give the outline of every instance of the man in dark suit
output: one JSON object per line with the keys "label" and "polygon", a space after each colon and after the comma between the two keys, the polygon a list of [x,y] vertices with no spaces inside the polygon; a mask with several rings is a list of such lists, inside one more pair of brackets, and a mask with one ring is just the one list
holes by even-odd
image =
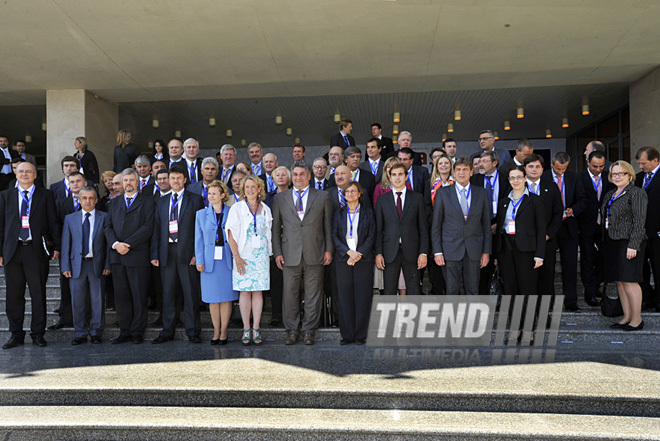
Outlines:
{"label": "man in dark suit", "polygon": [[[448,138],[443,141],[442,146],[443,150],[448,154],[453,164],[457,161],[457,143],[455,139],[451,138]],[[473,169],[473,175],[477,174]]]}
{"label": "man in dark suit", "polygon": [[[72,345],[79,345],[87,342],[88,334],[93,344],[100,344],[102,340],[102,332],[104,324],[103,292],[104,276],[110,275],[110,264],[107,258],[109,252],[103,226],[106,213],[94,209],[98,199],[95,189],[91,187],[85,187],[79,191],[81,210],[66,216],[62,233],[62,246],[61,269],[63,274],[70,282],[73,307],[73,319],[75,330]],[[87,311],[88,307],[91,312],[90,320],[87,322]]]}
{"label": "man in dark suit", "polygon": [[151,165],[151,174],[150,181],[148,181],[146,186],[142,187],[142,190],[140,190],[140,193],[148,196],[151,195],[155,195],[159,192],[159,187],[157,181],[157,175],[159,170],[167,170],[166,162],[160,161],[154,161]]}
{"label": "man in dark suit", "polygon": [[332,174],[334,174],[336,167],[340,166],[340,165],[344,164],[344,149],[338,146],[334,146],[329,150],[328,155],[328,169],[327,178],[329,179]]}
{"label": "man in dark suit", "polygon": [[272,176],[273,171],[279,166],[278,159],[276,155],[272,153],[268,153],[263,156],[262,162],[263,166],[263,172],[260,176],[264,181],[266,185],[266,194],[270,193],[276,190],[277,187],[274,182],[274,176]]}
{"label": "man in dark suit", "polygon": [[[60,226],[57,220],[56,206],[52,193],[42,188],[35,187],[36,169],[31,163],[23,162],[17,168],[17,178],[20,186],[0,193],[0,265],[4,265],[7,289],[6,300],[6,309],[11,337],[2,349],[10,349],[23,344],[25,335],[23,327],[25,308],[25,291],[26,281],[29,288],[32,309],[31,336],[36,346],[47,346],[44,334],[46,327],[46,283],[48,275],[49,259],[58,259],[60,247]],[[53,241],[55,250],[53,253],[46,247],[47,241]]]}
{"label": "man in dark suit", "polygon": [[163,292],[163,329],[152,343],[160,344],[174,339],[176,312],[176,300],[178,291],[183,293],[185,326],[187,336],[191,343],[201,343],[200,334],[201,328],[199,306],[201,294],[199,276],[195,264],[194,244],[196,212],[204,207],[203,197],[185,190],[185,168],[175,165],[169,171],[169,181],[172,191],[171,197],[160,198],[156,205],[156,213],[154,219],[154,230],[151,242],[151,265],[161,268]]}
{"label": "man in dark suit", "polygon": [[219,166],[218,162],[213,157],[208,157],[203,160],[201,164],[202,176],[202,180],[188,186],[186,190],[203,197],[205,207],[208,206],[208,185],[216,179],[217,179]]}
{"label": "man in dark suit", "polygon": [[[333,245],[331,235],[333,210],[328,193],[310,188],[311,174],[304,163],[294,163],[292,167],[292,176],[293,188],[275,195],[273,205],[272,245],[277,267],[283,270],[284,279],[283,294],[283,319],[287,332],[285,344],[291,345],[296,343],[300,335],[299,326],[302,328],[304,344],[310,345],[315,343],[315,331],[319,324],[320,318],[323,287],[323,268],[332,262]],[[299,296],[301,280],[304,284],[304,316],[301,324],[300,315],[300,300]],[[306,237],[310,240],[300,240]]]}
{"label": "man in dark suit", "polygon": [[[71,193],[69,196],[56,202],[59,224],[63,225],[66,216],[80,210],[81,206],[79,198],[79,192],[86,184],[86,180],[83,174],[77,171],[73,171],[68,178],[68,182]],[[73,327],[73,321],[71,295],[69,279],[63,275],[62,261],[60,259],[60,277],[61,299],[60,304],[58,309],[59,319],[57,323],[48,327],[49,330],[55,330],[67,327]]]}
{"label": "man in dark suit", "polygon": [[484,268],[489,262],[492,244],[491,220],[488,195],[485,189],[469,184],[472,171],[472,162],[466,157],[457,159],[453,175],[457,182],[452,186],[442,187],[436,195],[431,237],[435,263],[443,269],[447,295],[459,295],[462,281],[467,295],[479,295],[480,269]]}
{"label": "man in dark suit", "polygon": [[493,151],[497,153],[500,160],[500,167],[511,160],[511,156],[507,150],[497,149],[494,148],[495,139],[493,132],[490,130],[483,130],[480,134],[478,139],[480,146],[481,150],[471,155],[470,159],[480,156],[487,151]]}
{"label": "man in dark suit", "polygon": [[602,152],[605,157],[605,165],[603,171],[609,173],[609,169],[612,163],[607,159],[607,153],[605,145],[601,141],[595,140],[590,141],[585,148],[584,154],[585,160],[588,164],[590,152],[597,151]]}
{"label": "man in dark suit", "polygon": [[[635,185],[646,190],[648,202],[648,207],[645,225],[647,238],[644,260],[649,262],[651,266],[645,265],[644,281],[642,285],[644,305],[647,308],[655,306],[656,311],[660,311],[660,212],[657,208],[660,204],[660,177],[658,173],[660,169],[660,154],[656,148],[647,146],[639,149],[636,158],[641,170],[637,175]],[[651,287],[650,280],[651,272],[654,278],[655,288]]]}
{"label": "man in dark suit", "polygon": [[[150,265],[149,272],[149,288],[148,292],[149,304],[159,312],[159,316],[150,326],[163,327],[162,317],[163,309],[163,291],[161,273],[161,268]],[[156,176],[158,188],[151,198],[156,204],[160,198],[171,197],[171,190],[169,182],[169,173],[168,169],[160,169]],[[144,195],[149,194],[145,191]]]}
{"label": "man in dark suit", "polygon": [[413,191],[422,195],[427,215],[427,218],[429,225],[432,219],[432,213],[431,196],[430,179],[428,169],[420,165],[414,165],[414,154],[412,149],[403,147],[397,153],[398,158],[404,166],[406,171],[406,182],[412,187]]}
{"label": "man in dark suit", "polygon": [[[350,180],[359,182],[363,189],[363,203],[370,204],[371,199],[373,196],[375,188],[375,179],[371,172],[365,172],[359,168],[361,156],[361,151],[356,147],[350,147],[345,150],[346,165],[349,169],[350,176]],[[330,188],[338,186],[336,182],[335,173],[328,178]]]}
{"label": "man in dark suit", "polygon": [[[563,213],[564,209],[560,192],[557,186],[553,183],[542,182],[541,178],[544,170],[544,160],[541,155],[531,154],[524,161],[527,180],[526,184],[529,192],[540,196],[542,201],[545,212],[546,228],[546,241],[543,258],[544,263],[555,259],[557,244],[557,234],[561,226]],[[549,283],[548,280],[554,281],[554,269],[545,264],[538,268],[539,272],[537,279],[537,293],[540,295],[554,295],[554,283]]]}
{"label": "man in dark suit", "polygon": [[201,181],[203,179],[202,172],[202,165],[203,159],[198,157],[199,153],[199,142],[193,138],[189,138],[185,140],[183,145],[186,157],[185,162],[186,168],[185,170],[186,186],[194,184]]}
{"label": "man in dark suit", "polygon": [[351,120],[344,118],[339,123],[340,127],[340,131],[334,135],[332,137],[330,141],[330,147],[338,146],[345,150],[348,147],[356,145],[354,138],[350,135],[352,131],[353,125]]}
{"label": "man in dark suit", "polygon": [[183,157],[184,150],[183,149],[183,141],[179,138],[176,137],[171,139],[168,143],[168,157],[169,157],[167,165],[168,170],[173,165],[182,161],[185,166],[185,161]]}
{"label": "man in dark suit", "polygon": [[313,173],[314,177],[313,182],[313,188],[320,190],[327,190],[329,186],[329,181],[325,177],[327,170],[327,163],[325,159],[321,158],[316,158],[313,163]]}
{"label": "man in dark suit", "polygon": [[0,134],[0,191],[7,189],[10,181],[15,177],[11,167],[11,163],[12,159],[19,156],[17,152],[9,148],[9,138]]}
{"label": "man in dark suit", "polygon": [[[395,155],[394,146],[392,138],[384,137],[382,134],[382,127],[380,123],[376,122],[371,125],[372,138],[378,139],[382,148],[379,153],[383,162],[390,157]],[[367,140],[367,145],[369,142]],[[380,182],[379,180],[376,182]]]}
{"label": "man in dark suit", "polygon": [[[151,165],[150,161],[148,157],[144,155],[139,155],[136,159],[134,163],[134,167],[138,175],[139,179],[138,184],[140,194],[146,187],[147,191],[146,194],[153,194],[154,185],[155,181],[151,173]],[[148,191],[151,190],[151,193]]]}
{"label": "man in dark suit", "polygon": [[230,144],[226,144],[221,147],[222,163],[222,167],[219,172],[219,176],[222,182],[231,190],[233,190],[232,183],[232,179],[235,168],[234,164],[236,157],[236,150],[234,146]]}
{"label": "man in dark suit", "polygon": [[[14,157],[11,164],[14,176],[15,176],[16,174],[15,170],[19,163],[24,162],[31,162],[27,161],[21,157]],[[45,188],[43,181],[40,176],[37,176],[34,183],[37,187]],[[11,179],[8,185],[8,188],[15,188],[19,185],[17,180],[15,177]]]}
{"label": "man in dark suit", "polygon": [[265,172],[262,161],[263,157],[263,150],[261,145],[257,142],[253,142],[248,145],[247,151],[250,161],[250,165],[252,172],[255,176],[261,177]]}
{"label": "man in dark suit", "polygon": [[[412,152],[412,134],[408,131],[402,131],[399,135],[398,142],[399,150],[396,150],[393,156],[397,156],[399,151],[402,149],[410,149]],[[422,154],[415,152],[413,154],[413,165],[418,166],[422,166]]]}
{"label": "man in dark suit", "polygon": [[[371,173],[375,180],[375,184],[379,184],[382,180],[384,165],[387,158],[383,159],[382,152],[382,143],[380,139],[374,137],[367,140],[366,144],[367,158],[365,161],[360,164],[360,168],[366,172]],[[371,193],[369,197],[373,197],[373,193]]]}
{"label": "man in dark suit", "polygon": [[[509,161],[500,165],[499,170],[502,175],[503,176],[508,178],[509,171],[514,168],[518,166],[523,166],[524,161],[527,156],[534,153],[534,147],[532,142],[525,138],[522,138],[517,142],[515,156]],[[483,152],[482,155],[483,158]]]}
{"label": "man in dark suit", "polygon": [[[563,220],[557,235],[557,246],[560,251],[562,270],[562,284],[565,297],[564,306],[567,311],[580,312],[577,302],[577,259],[579,235],[576,217],[580,215],[584,209],[585,203],[584,189],[577,173],[567,170],[570,162],[570,156],[565,152],[558,152],[553,157],[551,170],[544,172],[541,179],[544,186],[556,185],[560,192],[564,208]],[[550,253],[550,261],[544,261],[543,267],[552,268],[552,275],[549,271],[539,274],[539,282],[544,286],[554,286],[554,278],[555,254]]]}
{"label": "man in dark suit", "polygon": [[36,162],[36,158],[32,155],[26,152],[26,141],[22,139],[19,139],[14,142],[13,149],[18,155],[18,157],[28,162],[32,163],[35,167],[37,166]]}
{"label": "man in dark suit", "polygon": [[125,195],[112,200],[104,224],[106,238],[112,249],[110,256],[117,313],[120,335],[111,341],[114,345],[131,341],[136,345],[144,342],[143,336],[147,322],[147,299],[150,259],[150,241],[153,229],[155,205],[152,199],[138,195],[138,175],[133,169],[127,168],[120,174]]}
{"label": "man in dark suit", "polygon": [[579,173],[585,193],[585,207],[582,213],[577,217],[580,239],[580,257],[581,278],[584,288],[584,297],[587,304],[591,306],[598,306],[599,288],[604,279],[604,253],[602,233],[602,220],[600,210],[602,203],[602,196],[615,187],[608,179],[608,173],[604,171],[606,158],[603,152],[595,150],[588,156],[588,169]]}
{"label": "man in dark suit", "polygon": [[70,174],[75,171],[79,171],[79,162],[74,156],[65,156],[61,161],[61,167],[64,175],[64,179],[50,185],[50,190],[53,194],[56,202],[57,202],[71,195],[71,191],[69,187],[68,179]]}
{"label": "man in dark suit", "polygon": [[393,191],[378,198],[376,209],[377,234],[375,248],[377,268],[384,270],[384,293],[388,295],[396,295],[397,291],[399,275],[402,269],[406,283],[407,294],[414,295],[420,294],[420,270],[426,267],[428,248],[428,224],[422,195],[413,191],[408,191],[406,187],[406,171],[403,164],[395,164],[390,171],[390,175]]}

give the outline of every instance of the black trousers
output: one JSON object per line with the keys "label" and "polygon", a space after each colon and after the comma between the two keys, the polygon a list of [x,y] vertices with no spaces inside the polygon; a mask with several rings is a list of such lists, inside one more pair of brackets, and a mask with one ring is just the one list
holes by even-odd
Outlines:
{"label": "black trousers", "polygon": [[[503,246],[498,261],[503,280],[505,295],[537,295],[537,282],[539,271],[534,269],[534,252],[524,252],[519,250],[512,235],[503,235]],[[544,264],[541,268],[546,265],[544,260]]]}
{"label": "black trousers", "polygon": [[599,286],[604,280],[604,246],[600,229],[600,225],[595,231],[580,232],[580,258],[581,278],[585,293],[585,297],[595,297],[598,291]]}
{"label": "black trousers", "polygon": [[339,304],[339,325],[342,338],[351,341],[358,339],[366,340],[368,331],[373,293],[373,260],[361,260],[351,267],[345,262],[337,261],[335,267]]}
{"label": "black trousers", "polygon": [[537,289],[538,295],[555,295],[554,281],[555,273],[556,254],[557,244],[556,238],[552,238],[551,240],[546,241],[545,255],[543,256],[544,260],[544,264],[539,269],[538,276]]}
{"label": "black trousers", "polygon": [[120,331],[120,336],[142,337],[146,328],[148,311],[147,306],[147,296],[149,269],[149,266],[125,266],[121,264],[112,264],[112,270],[115,299],[115,303]]}
{"label": "black trousers", "polygon": [[59,307],[59,319],[60,323],[65,324],[71,326],[73,325],[72,304],[70,285],[70,280],[62,275],[61,262],[60,264],[60,285],[61,297]]}
{"label": "black trousers", "polygon": [[430,294],[433,295],[445,295],[446,291],[445,280],[443,275],[442,268],[435,263],[433,256],[429,256],[428,260],[428,266],[429,280],[432,286]]}
{"label": "black trousers", "polygon": [[282,319],[282,302],[283,280],[283,271],[277,267],[274,258],[271,258],[270,267],[270,289],[269,291],[271,299],[272,315],[275,318]]}
{"label": "black trousers", "polygon": [[182,293],[184,305],[184,323],[188,338],[199,336],[201,328],[199,305],[201,298],[201,291],[199,273],[194,265],[190,265],[189,262],[181,263],[178,258],[178,244],[169,242],[167,250],[168,254],[166,265],[160,270],[163,289],[163,306],[162,313],[163,329],[159,335],[166,337],[172,337],[175,332],[177,293]]}
{"label": "black trousers", "polygon": [[42,256],[37,256],[32,245],[23,245],[19,243],[13,256],[9,262],[5,262],[6,285],[7,289],[6,300],[6,311],[9,323],[9,329],[13,337],[21,341],[25,338],[25,333],[23,329],[25,310],[25,287],[27,282],[30,294],[32,311],[31,330],[32,338],[45,334],[46,322],[46,284],[49,266],[48,261]]}
{"label": "black trousers", "polygon": [[[565,297],[564,302],[565,306],[577,305],[577,266],[578,242],[574,238],[566,237],[559,237],[557,241],[560,253],[562,273],[562,286]],[[555,259],[551,263],[554,267]]]}
{"label": "black trousers", "polygon": [[402,248],[400,246],[394,261],[385,264],[384,277],[384,295],[397,295],[399,276],[402,269],[408,295],[420,295],[419,272],[417,269],[417,261],[410,262],[405,259]]}
{"label": "black trousers", "polygon": [[[644,281],[642,285],[644,300],[645,303],[656,306],[660,305],[660,237],[655,235],[650,237],[649,237],[646,243],[644,260],[649,262],[644,265]],[[650,281],[651,274],[653,274],[655,285],[654,287],[651,286]]]}

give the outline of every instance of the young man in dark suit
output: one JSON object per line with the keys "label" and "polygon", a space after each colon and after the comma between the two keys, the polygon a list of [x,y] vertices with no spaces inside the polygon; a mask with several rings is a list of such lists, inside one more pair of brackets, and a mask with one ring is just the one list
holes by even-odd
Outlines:
{"label": "young man in dark suit", "polygon": [[420,294],[420,270],[426,267],[428,248],[428,224],[422,195],[413,191],[408,191],[406,187],[406,171],[403,164],[395,164],[390,171],[390,175],[393,191],[378,198],[376,209],[377,234],[375,249],[377,267],[384,270],[384,293],[390,295],[396,295],[399,275],[402,269],[406,283],[407,294],[414,295]]}
{"label": "young man in dark suit", "polygon": [[441,188],[436,195],[432,228],[432,245],[435,263],[443,269],[447,295],[459,295],[461,283],[465,286],[465,292],[469,295],[479,295],[480,270],[488,264],[490,257],[492,242],[491,222],[488,196],[485,189],[470,184],[470,177],[472,173],[472,162],[468,157],[457,158],[453,175],[456,180],[454,185]]}
{"label": "young man in dark suit", "polygon": [[[380,123],[376,122],[371,125],[372,137],[379,140],[380,142],[381,149],[379,153],[383,162],[387,160],[390,157],[395,155],[393,142],[392,138],[389,138],[382,135],[382,127]],[[367,140],[367,145],[369,142]]]}
{"label": "young man in dark suit", "polygon": [[340,131],[334,135],[332,137],[330,141],[330,147],[339,146],[344,150],[348,147],[356,145],[354,138],[350,134],[352,131],[353,125],[351,120],[344,118],[339,123],[340,127]]}
{"label": "young man in dark suit", "polygon": [[6,136],[0,134],[0,191],[7,189],[9,185],[9,183],[15,176],[12,170],[11,163],[13,158],[19,157],[18,153],[12,149],[10,149],[9,140]]}
{"label": "young man in dark suit", "polygon": [[200,334],[201,329],[199,308],[201,293],[200,288],[199,273],[196,269],[194,252],[195,218],[196,212],[204,207],[203,197],[183,189],[186,181],[184,168],[177,165],[169,169],[169,182],[172,190],[171,197],[163,197],[158,200],[154,220],[154,231],[151,241],[151,265],[161,268],[163,292],[163,329],[160,334],[152,343],[157,344],[174,340],[176,313],[176,300],[178,291],[182,293],[184,302],[184,316],[186,333],[191,343],[201,343]]}
{"label": "young man in dark suit", "polygon": [[588,169],[579,173],[585,193],[585,207],[582,213],[577,217],[580,237],[580,259],[581,277],[584,288],[584,294],[585,302],[590,306],[598,306],[599,288],[604,279],[604,246],[602,232],[602,224],[603,220],[600,211],[602,204],[602,196],[616,186],[608,181],[608,173],[604,171],[606,159],[604,152],[595,150],[588,156]]}
{"label": "young man in dark suit", "polygon": [[78,160],[72,156],[65,156],[61,161],[61,167],[64,175],[64,179],[50,185],[50,190],[53,194],[56,202],[71,195],[71,191],[69,187],[68,178],[71,173],[75,171],[79,171],[80,166]]}
{"label": "young man in dark suit", "polygon": [[[382,143],[380,139],[374,137],[367,140],[366,146],[367,159],[360,164],[360,169],[372,174],[375,180],[376,185],[381,183],[384,166],[386,159],[383,159],[382,152]],[[373,197],[373,192],[368,196]]]}
{"label": "young man in dark suit", "polygon": [[[47,346],[44,336],[46,325],[46,282],[48,277],[49,259],[59,259],[61,229],[57,219],[55,202],[51,192],[42,188],[35,187],[36,169],[31,163],[23,162],[16,169],[19,186],[0,193],[0,265],[4,265],[7,289],[6,300],[6,309],[11,337],[2,349],[10,349],[23,344],[25,335],[23,327],[25,308],[25,291],[26,281],[29,288],[32,309],[31,332],[33,343],[38,346]],[[53,241],[55,251],[50,255],[50,250],[46,246],[49,241]]]}
{"label": "young man in dark suit", "polygon": [[397,156],[401,163],[403,164],[406,171],[406,182],[412,187],[413,191],[422,195],[428,222],[430,223],[432,219],[432,211],[431,196],[430,179],[428,169],[420,165],[414,165],[414,152],[409,148],[404,147],[397,152]]}
{"label": "young man in dark suit", "polygon": [[[570,162],[570,156],[565,152],[558,152],[553,157],[551,170],[544,172],[541,179],[544,186],[555,184],[560,192],[564,208],[561,226],[557,235],[557,246],[560,250],[562,269],[562,284],[565,297],[564,306],[567,311],[580,312],[577,302],[577,259],[579,235],[576,217],[584,210],[585,204],[584,189],[577,173],[567,170]],[[550,253],[550,261],[544,261],[544,266],[552,268],[552,275],[549,271],[540,273],[539,282],[544,286],[554,286],[554,278],[555,254]]]}
{"label": "young man in dark suit", "polygon": [[111,341],[114,345],[131,341],[135,344],[141,344],[144,340],[143,336],[147,323],[147,298],[150,262],[150,241],[153,229],[155,205],[152,198],[138,195],[138,176],[134,169],[127,168],[121,173],[121,177],[124,194],[112,200],[104,224],[106,238],[111,247],[110,257],[118,321],[120,329],[120,335]]}

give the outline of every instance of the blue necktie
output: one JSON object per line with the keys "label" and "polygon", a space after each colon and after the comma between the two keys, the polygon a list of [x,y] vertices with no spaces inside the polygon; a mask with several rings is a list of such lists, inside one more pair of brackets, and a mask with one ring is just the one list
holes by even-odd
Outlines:
{"label": "blue necktie", "polygon": [[85,219],[83,223],[83,234],[82,255],[84,259],[89,253],[89,249],[90,227],[90,223],[89,219],[90,217],[90,213],[85,213]]}
{"label": "blue necktie", "polygon": [[489,210],[491,220],[494,216],[493,209],[493,204],[494,190],[491,181],[492,176],[486,176],[487,182],[487,193],[489,197]]}
{"label": "blue necktie", "polygon": [[349,147],[350,146],[349,141],[347,135],[343,135],[343,137],[347,147]]}

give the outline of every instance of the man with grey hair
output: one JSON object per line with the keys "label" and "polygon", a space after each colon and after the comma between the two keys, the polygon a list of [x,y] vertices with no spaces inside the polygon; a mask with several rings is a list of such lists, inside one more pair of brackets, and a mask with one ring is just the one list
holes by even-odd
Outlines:
{"label": "man with grey hair", "polygon": [[147,302],[150,260],[150,240],[153,233],[155,205],[152,198],[138,195],[138,176],[135,170],[128,168],[121,172],[121,179],[124,192],[123,196],[112,200],[104,224],[106,238],[111,247],[109,258],[112,271],[117,317],[120,330],[119,336],[112,340],[113,345],[131,341],[135,344],[143,343],[143,337],[147,322]]}
{"label": "man with grey hair", "polygon": [[250,161],[250,164],[253,174],[260,177],[264,173],[262,161],[263,154],[263,150],[261,145],[257,142],[253,142],[249,144],[247,149]]}
{"label": "man with grey hair", "polygon": [[[412,145],[412,137],[411,132],[407,131],[402,131],[399,135],[397,143],[400,149],[408,148],[412,150],[411,143]],[[420,166],[422,165],[421,156],[420,154],[413,151],[413,165]],[[396,150],[393,156],[398,158],[398,150]]]}
{"label": "man with grey hair", "polygon": [[500,166],[501,166],[512,159],[508,151],[494,148],[495,138],[494,134],[490,129],[481,131],[478,139],[481,150],[471,155],[470,159],[479,156],[486,151],[495,151],[498,155],[500,159]]}
{"label": "man with grey hair", "polygon": [[270,193],[276,190],[277,187],[272,176],[272,173],[279,165],[277,156],[272,153],[268,153],[263,156],[262,165],[263,163],[263,172],[259,177],[264,180],[266,184],[266,192]]}
{"label": "man with grey hair", "polygon": [[151,174],[151,165],[150,161],[148,157],[144,155],[139,155],[136,159],[134,163],[134,167],[139,177],[138,183],[139,185],[139,192],[141,193],[143,189],[147,186],[153,186],[154,182],[155,182],[153,177]]}
{"label": "man with grey hair", "polygon": [[199,182],[202,178],[201,166],[202,158],[198,158],[199,152],[199,142],[193,138],[189,138],[185,140],[183,145],[185,154],[186,168],[186,186]]}
{"label": "man with grey hair", "polygon": [[205,206],[208,207],[208,185],[217,178],[219,171],[219,165],[216,159],[212,157],[207,157],[201,162],[202,180],[188,186],[187,190],[203,197]]}
{"label": "man with grey hair", "polygon": [[224,144],[220,150],[223,164],[222,166],[222,170],[220,170],[220,178],[222,182],[226,184],[229,189],[233,190],[232,186],[232,182],[231,178],[235,169],[234,163],[236,158],[236,150],[234,146],[230,144]]}
{"label": "man with grey hair", "polygon": [[328,156],[328,165],[329,165],[327,177],[329,178],[334,173],[336,168],[344,163],[344,149],[339,146],[335,146],[330,149]]}
{"label": "man with grey hair", "polygon": [[327,190],[329,183],[325,177],[327,169],[327,163],[324,158],[318,157],[313,162],[314,188],[318,190]]}

